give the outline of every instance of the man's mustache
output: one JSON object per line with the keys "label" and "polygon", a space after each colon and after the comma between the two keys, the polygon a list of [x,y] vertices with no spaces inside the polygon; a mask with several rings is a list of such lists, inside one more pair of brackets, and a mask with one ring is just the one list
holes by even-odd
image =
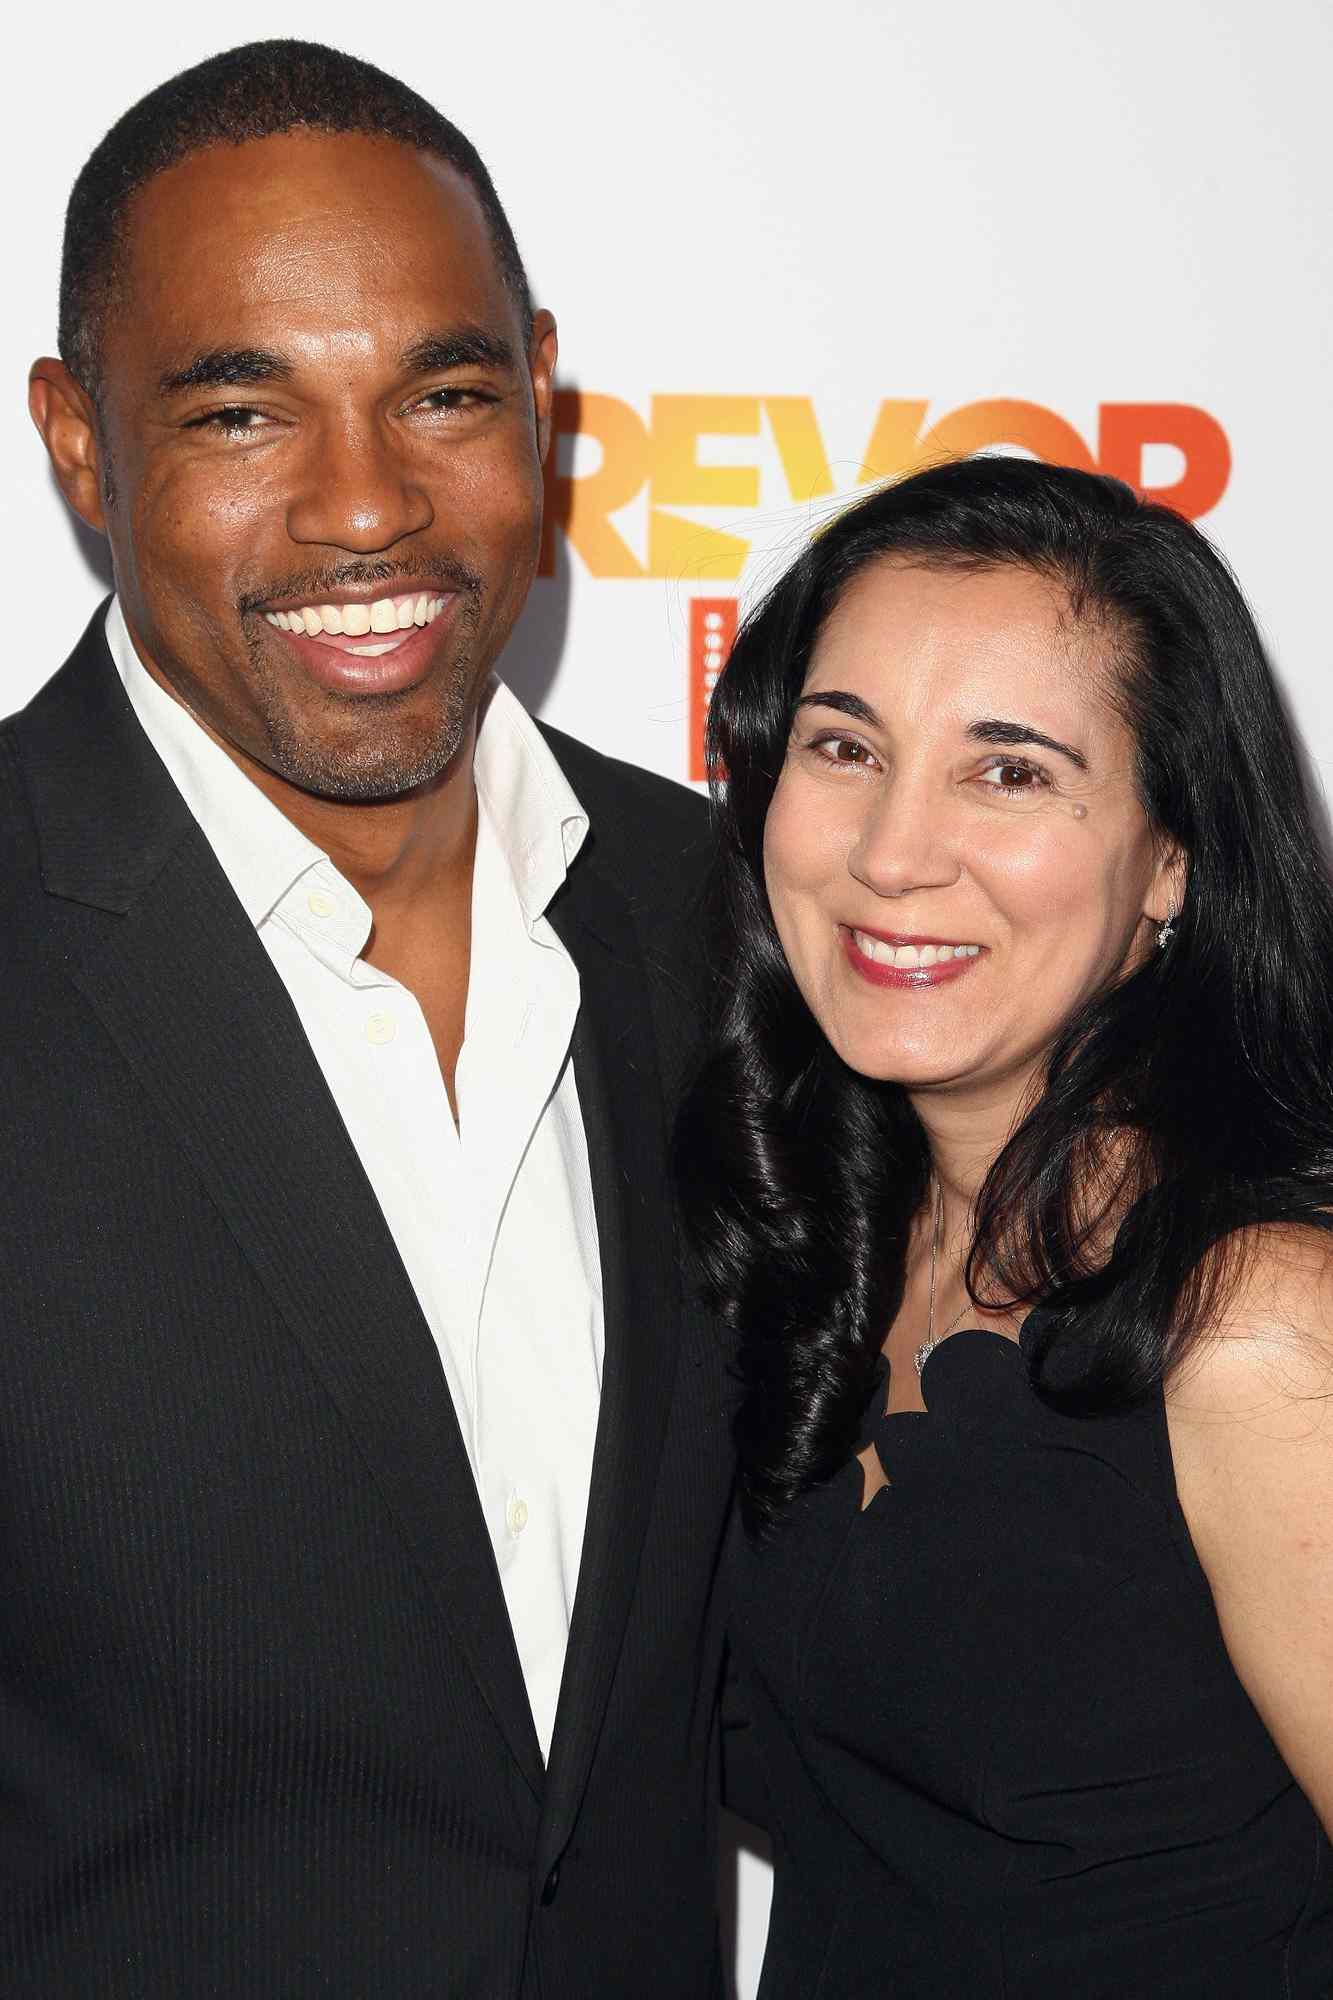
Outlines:
{"label": "man's mustache", "polygon": [[332,567],[295,572],[243,593],[237,604],[243,616],[277,600],[296,598],[313,605],[327,600],[335,591],[388,586],[384,594],[391,594],[395,582],[428,580],[440,584],[445,590],[479,599],[484,587],[480,576],[457,558],[448,555],[418,556],[410,562],[381,559],[344,562]]}

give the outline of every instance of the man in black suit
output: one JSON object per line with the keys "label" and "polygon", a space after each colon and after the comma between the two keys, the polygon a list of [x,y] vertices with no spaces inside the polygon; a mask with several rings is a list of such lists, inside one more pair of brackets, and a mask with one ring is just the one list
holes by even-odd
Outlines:
{"label": "man in black suit", "polygon": [[31,408],[70,506],[110,541],[117,590],[49,684],[0,733],[0,935],[10,1020],[0,1048],[5,1236],[0,1391],[0,1990],[11,1996],[319,1995],[594,2000],[719,1994],[713,1851],[719,1645],[710,1593],[730,1487],[723,1357],[685,1295],[667,1186],[670,1111],[695,1030],[702,809],[691,795],[535,726],[490,674],[534,574],[555,345],[484,167],[461,134],[394,79],[325,49],[286,41],[229,52],[164,85],[113,127],[78,180],[67,220],[59,358],[35,364]]}

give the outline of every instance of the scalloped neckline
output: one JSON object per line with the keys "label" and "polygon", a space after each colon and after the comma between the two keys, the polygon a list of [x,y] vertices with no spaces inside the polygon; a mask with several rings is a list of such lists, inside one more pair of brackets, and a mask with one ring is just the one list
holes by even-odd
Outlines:
{"label": "scalloped neckline", "polygon": [[1040,1308],[1033,1307],[1025,1316],[1016,1336],[1009,1336],[991,1328],[972,1326],[959,1327],[940,1340],[927,1357],[919,1377],[923,1390],[923,1409],[912,1408],[890,1411],[882,1407],[883,1399],[892,1377],[892,1365],[887,1354],[881,1348],[876,1364],[876,1388],[880,1393],[881,1406],[873,1420],[876,1425],[900,1418],[918,1418],[931,1415],[929,1404],[925,1402],[924,1389],[926,1375],[945,1348],[961,1337],[969,1334],[994,1341],[1021,1357],[1025,1347],[1025,1337],[1029,1325]]}

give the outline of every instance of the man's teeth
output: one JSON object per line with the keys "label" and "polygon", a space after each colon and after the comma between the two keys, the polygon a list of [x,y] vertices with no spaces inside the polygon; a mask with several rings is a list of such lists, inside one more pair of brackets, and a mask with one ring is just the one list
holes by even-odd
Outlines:
{"label": "man's teeth", "polygon": [[898,970],[923,969],[955,959],[973,958],[978,955],[981,946],[969,943],[916,946],[912,945],[894,945],[855,929],[852,934],[858,950],[867,958]]}
{"label": "man's teeth", "polygon": [[[281,630],[315,636],[320,634],[358,636],[369,634],[396,634],[431,623],[443,610],[448,598],[423,593],[365,603],[307,606],[291,611],[265,612],[267,621]],[[384,643],[347,649],[358,656],[376,656],[392,650],[400,641],[396,637]]]}

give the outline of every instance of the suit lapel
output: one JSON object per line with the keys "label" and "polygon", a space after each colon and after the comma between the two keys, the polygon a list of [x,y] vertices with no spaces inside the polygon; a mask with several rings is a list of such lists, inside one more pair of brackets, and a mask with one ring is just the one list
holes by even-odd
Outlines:
{"label": "suit lapel", "polygon": [[176,1130],[244,1253],[329,1393],[432,1589],[504,1738],[535,1795],[541,1796],[544,1774],[521,1672],[473,1476],[433,1340],[362,1168],[285,989],[203,837],[132,716],[96,624],[67,667],[16,725],[41,837],[45,882],[54,893],[122,914],[72,975],[142,1084]]}
{"label": "suit lapel", "polygon": [[580,1106],[587,1137],[603,1274],[605,1347],[602,1395],[578,1584],[551,1752],[539,1866],[544,1869],[566,1841],[585,1788],[634,1591],[675,1377],[680,1324],[678,1260],[670,1200],[662,1181],[666,1139],[663,1085],[647,995],[648,974],[622,893],[593,853],[578,860],[549,918],[581,971],[580,1010],[573,1051]]}

